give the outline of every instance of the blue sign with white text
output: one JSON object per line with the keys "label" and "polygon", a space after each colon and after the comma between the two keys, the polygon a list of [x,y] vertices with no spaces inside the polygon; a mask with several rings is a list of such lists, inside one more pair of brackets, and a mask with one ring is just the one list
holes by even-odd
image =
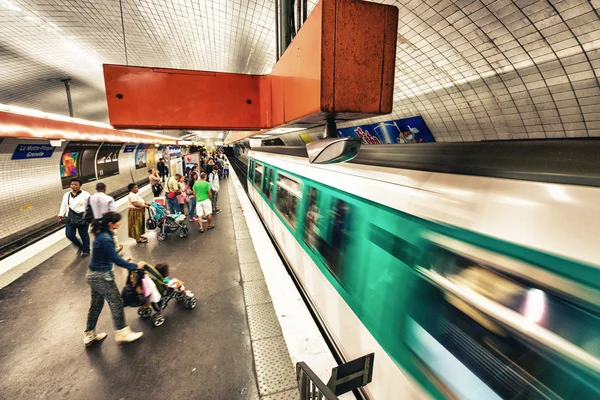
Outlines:
{"label": "blue sign with white text", "polygon": [[124,149],[124,153],[134,152],[133,151],[135,150],[136,146],[137,145],[126,145]]}
{"label": "blue sign with white text", "polygon": [[55,148],[56,147],[48,145],[30,144],[18,144],[12,156],[12,160],[19,159],[47,158],[51,157]]}
{"label": "blue sign with white text", "polygon": [[351,127],[338,129],[338,137],[355,137],[360,138],[363,144],[397,144],[412,143],[435,142],[434,138],[422,117],[418,116],[409,118],[382,122],[374,124]]}

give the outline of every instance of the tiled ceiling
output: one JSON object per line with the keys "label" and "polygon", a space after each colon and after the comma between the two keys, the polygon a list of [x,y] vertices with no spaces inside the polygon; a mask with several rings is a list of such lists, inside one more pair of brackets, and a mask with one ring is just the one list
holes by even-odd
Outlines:
{"label": "tiled ceiling", "polygon": [[[400,11],[393,115],[369,119],[368,122],[422,115],[438,141],[466,141],[477,140],[600,136],[600,0],[495,0],[387,0],[380,2],[397,5]],[[71,78],[75,117],[107,122],[101,63],[112,63],[259,74],[266,73],[275,62],[274,0],[122,0],[127,59],[125,54],[119,1],[43,0],[0,0],[0,102],[66,115],[67,108],[62,79]],[[367,25],[357,24],[357,29],[367,29]],[[309,1],[309,11],[314,7],[314,1]]]}

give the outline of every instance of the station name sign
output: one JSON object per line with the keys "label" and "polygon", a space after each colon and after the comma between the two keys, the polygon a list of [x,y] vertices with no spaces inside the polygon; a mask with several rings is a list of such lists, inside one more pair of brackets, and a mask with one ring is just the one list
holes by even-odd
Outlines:
{"label": "station name sign", "polygon": [[21,159],[47,158],[51,157],[54,151],[55,147],[48,145],[24,144],[18,144],[12,156],[12,160]]}

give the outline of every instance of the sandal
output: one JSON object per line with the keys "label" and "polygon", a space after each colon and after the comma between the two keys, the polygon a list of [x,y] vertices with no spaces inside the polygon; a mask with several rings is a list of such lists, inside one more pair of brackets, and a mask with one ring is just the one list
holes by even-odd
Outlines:
{"label": "sandal", "polygon": [[139,238],[137,241],[137,243],[147,243],[148,241],[148,239],[146,238]]}
{"label": "sandal", "polygon": [[201,233],[204,233],[204,229],[199,229],[200,234]]}
{"label": "sandal", "polygon": [[209,224],[208,229],[212,229],[215,228],[215,225],[210,225]]}

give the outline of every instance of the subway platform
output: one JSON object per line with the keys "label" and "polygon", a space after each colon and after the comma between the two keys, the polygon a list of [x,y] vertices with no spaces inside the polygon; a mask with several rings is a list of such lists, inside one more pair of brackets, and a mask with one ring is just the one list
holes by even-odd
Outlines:
{"label": "subway platform", "polygon": [[[236,177],[221,182],[220,205],[223,212],[214,218],[216,228],[200,234],[197,223],[187,222],[191,232],[186,239],[172,234],[163,242],[157,241],[155,232],[148,232],[149,244],[137,244],[127,237],[126,218],[120,229],[119,236],[124,248],[122,256],[154,263],[165,261],[170,264],[171,275],[182,279],[198,300],[197,308],[190,311],[173,301],[165,311],[165,324],[153,328],[151,319],[140,319],[135,308],[126,308],[127,323],[135,330],[144,332],[144,336],[136,342],[121,345],[115,342],[110,311],[106,304],[99,319],[97,330],[108,333],[107,339],[86,349],[83,343],[83,334],[90,298],[86,275],[89,258],[79,258],[64,236],[64,231],[0,262],[0,398],[12,399],[226,399],[296,400],[298,396],[294,365],[299,361],[307,361],[324,380],[336,364],[308,311],[268,238]],[[127,272],[115,266],[117,285],[123,287]],[[148,202],[151,195],[147,187],[141,193]],[[126,213],[126,204],[120,200],[119,212]]]}

